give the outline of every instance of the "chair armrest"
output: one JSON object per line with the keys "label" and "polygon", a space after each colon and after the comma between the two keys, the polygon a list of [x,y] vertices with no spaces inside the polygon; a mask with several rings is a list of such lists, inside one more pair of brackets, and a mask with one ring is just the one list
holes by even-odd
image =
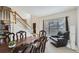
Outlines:
{"label": "chair armrest", "polygon": [[58,41],[58,38],[52,37],[50,37],[50,39],[56,42]]}
{"label": "chair armrest", "polygon": [[58,36],[56,34],[55,36],[51,36],[51,37],[55,37],[58,38]]}

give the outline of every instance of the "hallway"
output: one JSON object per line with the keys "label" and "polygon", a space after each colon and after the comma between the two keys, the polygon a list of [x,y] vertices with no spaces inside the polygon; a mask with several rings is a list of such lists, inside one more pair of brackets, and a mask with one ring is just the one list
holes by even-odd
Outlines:
{"label": "hallway", "polygon": [[75,51],[65,47],[58,48],[54,47],[49,41],[46,43],[46,46],[45,53],[77,53]]}

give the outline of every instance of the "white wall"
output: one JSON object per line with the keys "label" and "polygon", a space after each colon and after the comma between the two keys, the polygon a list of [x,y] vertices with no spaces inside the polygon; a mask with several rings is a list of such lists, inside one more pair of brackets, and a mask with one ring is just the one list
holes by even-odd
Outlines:
{"label": "white wall", "polygon": [[78,48],[79,46],[79,6],[77,9],[77,24],[76,22],[77,26],[77,38]]}
{"label": "white wall", "polygon": [[38,34],[39,32],[42,28],[42,24],[43,24],[42,20],[51,19],[53,19],[61,17],[69,16],[69,20],[68,18],[69,22],[69,26],[70,32],[70,42],[68,47],[74,49],[76,48],[75,44],[76,36],[76,26],[77,14],[76,9],[71,10],[67,11],[66,11],[54,14],[46,16],[40,17],[35,17],[32,19],[32,23],[35,22],[36,22],[37,26],[36,25],[37,28],[36,29]]}
{"label": "white wall", "polygon": [[21,23],[17,20],[16,19],[16,24],[12,24],[12,25],[11,29],[12,27],[11,32],[12,32],[16,34],[17,32],[22,31],[26,31],[27,35],[27,37],[32,36],[31,34],[31,30],[28,28],[27,28]]}

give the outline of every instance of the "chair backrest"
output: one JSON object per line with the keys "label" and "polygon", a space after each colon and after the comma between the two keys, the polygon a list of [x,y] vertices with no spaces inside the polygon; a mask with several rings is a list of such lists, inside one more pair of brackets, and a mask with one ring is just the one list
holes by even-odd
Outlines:
{"label": "chair backrest", "polygon": [[61,36],[62,34],[62,32],[60,30],[57,34],[57,36]]}
{"label": "chair backrest", "polygon": [[[35,40],[34,43],[30,44],[27,49],[25,49],[23,50],[23,54],[24,52],[30,52],[30,53],[39,53],[45,51],[45,45],[46,45],[47,37],[40,37],[38,40]],[[33,44],[37,44],[37,46]],[[40,40],[39,39],[40,39]]]}
{"label": "chair backrest", "polygon": [[7,37],[8,35],[8,42],[13,41],[15,41],[15,34],[13,33],[8,32]]}
{"label": "chair backrest", "polygon": [[41,30],[39,33],[39,37],[46,36],[46,31],[45,30]]}
{"label": "chair backrest", "polygon": [[63,34],[65,39],[69,40],[69,32],[68,31]]}
{"label": "chair backrest", "polygon": [[26,32],[24,31],[20,31],[16,33],[16,35],[17,41],[21,41],[26,39]]}
{"label": "chair backrest", "polygon": [[40,52],[43,52],[45,50],[45,46],[47,41],[47,37],[45,36],[43,36],[39,38],[40,42],[40,48],[39,46]]}

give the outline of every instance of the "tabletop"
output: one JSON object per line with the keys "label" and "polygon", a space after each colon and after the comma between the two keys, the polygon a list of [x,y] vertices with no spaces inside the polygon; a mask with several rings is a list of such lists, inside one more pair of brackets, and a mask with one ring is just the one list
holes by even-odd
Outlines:
{"label": "tabletop", "polygon": [[[27,39],[25,39],[17,43],[16,42],[16,46],[18,46],[24,43],[29,44],[33,42],[38,39],[38,38],[30,36],[31,37],[27,37]],[[12,49],[8,47],[8,44],[4,44],[0,46],[0,53],[10,53]]]}

